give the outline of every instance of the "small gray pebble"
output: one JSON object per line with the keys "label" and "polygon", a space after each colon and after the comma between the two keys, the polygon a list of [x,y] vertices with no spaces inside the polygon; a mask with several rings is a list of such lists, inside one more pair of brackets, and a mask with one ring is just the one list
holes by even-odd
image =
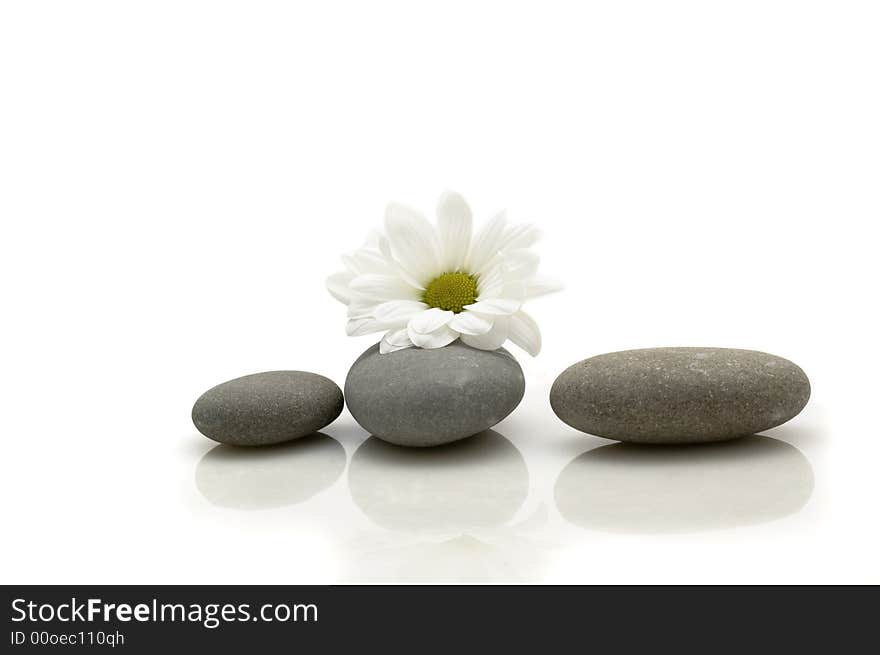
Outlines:
{"label": "small gray pebble", "polygon": [[325,377],[313,373],[298,371],[273,371],[244,376],[218,385],[203,394],[195,403],[192,410],[192,420],[199,432],[218,442],[243,446],[261,446],[292,440],[312,434],[326,426],[338,417],[344,405],[342,392],[334,382]]}
{"label": "small gray pebble", "polygon": [[410,348],[386,354],[379,354],[378,344],[370,348],[351,366],[345,385],[346,401],[351,414],[361,426],[375,436],[397,445],[422,447],[444,444],[477,434],[497,424],[514,410],[523,397],[525,385],[523,373],[517,361],[506,350],[484,351],[455,342],[445,347],[436,349]]}
{"label": "small gray pebble", "polygon": [[552,409],[562,421],[583,432],[620,441],[639,443],[689,443],[719,441],[761,432],[786,422],[802,411],[810,396],[810,382],[799,366],[785,359],[757,351],[719,348],[654,348],[603,354],[574,364],[558,376],[549,394]]}

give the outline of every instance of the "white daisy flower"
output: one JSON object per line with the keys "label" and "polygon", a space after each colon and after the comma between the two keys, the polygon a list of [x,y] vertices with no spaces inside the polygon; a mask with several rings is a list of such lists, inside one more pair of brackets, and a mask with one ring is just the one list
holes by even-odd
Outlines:
{"label": "white daisy flower", "polygon": [[374,232],[359,250],[342,257],[346,270],[328,277],[328,292],[348,307],[347,332],[351,337],[384,331],[379,352],[386,353],[410,347],[441,348],[460,338],[466,345],[485,350],[496,350],[509,339],[532,356],[537,355],[541,347],[541,335],[535,320],[521,309],[524,301],[561,289],[556,281],[536,275],[539,258],[530,248],[539,238],[538,230],[529,224],[509,225],[502,212],[487,223],[476,235],[472,237],[472,213],[464,198],[457,193],[447,192],[438,201],[436,228],[418,211],[399,204],[388,205],[385,217],[385,233]]}

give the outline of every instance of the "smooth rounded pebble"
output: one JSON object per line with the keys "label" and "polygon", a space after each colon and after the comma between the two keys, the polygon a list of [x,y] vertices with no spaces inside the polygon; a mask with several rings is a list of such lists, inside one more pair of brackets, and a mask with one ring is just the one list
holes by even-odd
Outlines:
{"label": "smooth rounded pebble", "polygon": [[342,392],[336,384],[325,377],[313,373],[298,371],[273,371],[244,376],[218,385],[203,394],[195,403],[192,410],[192,420],[199,432],[218,442],[242,446],[260,446],[284,442],[312,434],[326,426],[338,417],[344,405]]}
{"label": "smooth rounded pebble", "polygon": [[799,367],[786,359],[756,351],[718,348],[653,348],[604,354],[577,363],[562,372],[551,387],[550,400],[553,410],[562,421],[583,432],[624,442],[670,444],[720,441],[757,433],[785,423],[801,411],[810,397],[810,381]]}
{"label": "smooth rounded pebble", "polygon": [[525,385],[523,373],[517,361],[504,349],[493,351],[478,350],[457,342],[442,348],[434,349],[411,348],[380,355],[377,344],[365,351],[350,369],[345,385],[345,395],[348,408],[357,422],[373,435],[396,445],[421,447],[439,445],[474,435],[495,425],[512,412],[523,397]]}
{"label": "smooth rounded pebble", "polygon": [[612,532],[637,533],[681,533],[737,527],[771,521],[799,511],[808,501],[813,491],[814,479],[811,464],[798,449],[784,442],[764,436],[748,436],[738,440],[695,445],[655,446],[615,443],[592,449],[571,461],[560,474],[555,486],[555,501],[561,515],[570,522],[581,527]]}

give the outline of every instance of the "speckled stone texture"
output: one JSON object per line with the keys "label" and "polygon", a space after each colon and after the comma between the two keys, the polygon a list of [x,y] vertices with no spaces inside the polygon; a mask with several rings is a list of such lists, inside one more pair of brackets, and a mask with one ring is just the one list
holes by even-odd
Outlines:
{"label": "speckled stone texture", "polygon": [[310,435],[326,426],[338,417],[344,405],[342,392],[334,382],[317,374],[299,371],[273,371],[244,376],[218,385],[203,394],[195,403],[192,410],[192,420],[199,432],[218,442],[242,446],[258,446],[278,443]]}
{"label": "speckled stone texture", "polygon": [[525,385],[522,369],[512,355],[505,350],[483,351],[456,342],[443,348],[433,349],[410,348],[382,355],[376,345],[365,351],[350,369],[345,385],[346,402],[352,415],[361,426],[375,436],[396,445],[420,447],[441,445],[474,435],[495,425],[513,411],[523,397]]}
{"label": "speckled stone texture", "polygon": [[553,384],[549,401],[556,415],[567,424],[586,433],[626,442],[665,444],[721,441],[764,431],[789,421],[804,408],[810,396],[810,381],[799,367],[786,359],[757,351],[717,348],[653,348],[604,354],[580,362],[563,371]]}

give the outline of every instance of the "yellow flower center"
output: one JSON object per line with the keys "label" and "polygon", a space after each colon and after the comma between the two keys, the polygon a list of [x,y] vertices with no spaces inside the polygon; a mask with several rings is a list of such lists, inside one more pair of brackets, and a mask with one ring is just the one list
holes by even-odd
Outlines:
{"label": "yellow flower center", "polygon": [[476,302],[477,288],[477,281],[476,277],[460,272],[450,272],[441,275],[430,282],[427,286],[422,300],[431,307],[459,313],[463,311],[463,307]]}

